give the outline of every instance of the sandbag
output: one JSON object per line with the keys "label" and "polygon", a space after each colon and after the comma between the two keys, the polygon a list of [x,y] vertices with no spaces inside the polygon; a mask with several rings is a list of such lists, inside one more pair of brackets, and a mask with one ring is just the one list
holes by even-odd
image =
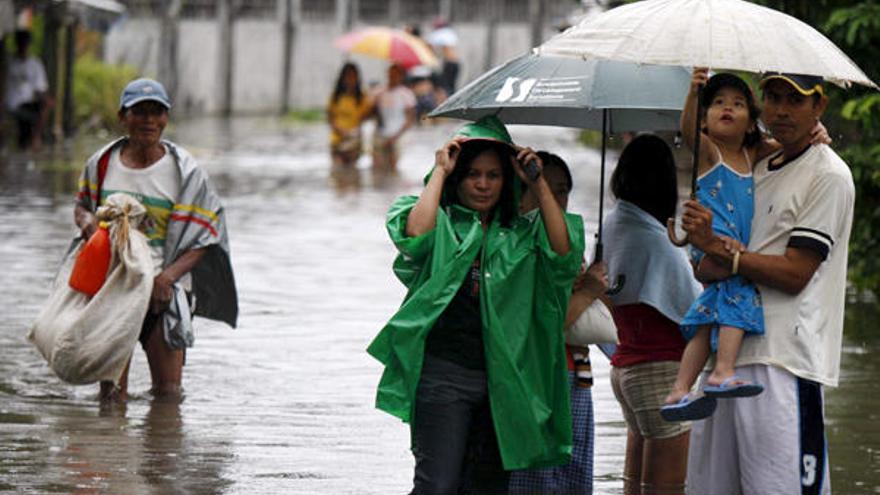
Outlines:
{"label": "sandbag", "polygon": [[53,283],[50,295],[29,331],[28,338],[40,352],[58,377],[71,384],[87,384],[105,380],[117,383],[134,350],[149,305],[154,275],[154,267],[146,237],[137,228],[147,211],[135,198],[123,193],[114,193],[107,198],[106,204],[98,209],[97,218],[108,223],[112,248],[112,258],[105,282],[93,298],[70,287],[68,281],[75,261],[84,244],[79,238],[70,249]]}

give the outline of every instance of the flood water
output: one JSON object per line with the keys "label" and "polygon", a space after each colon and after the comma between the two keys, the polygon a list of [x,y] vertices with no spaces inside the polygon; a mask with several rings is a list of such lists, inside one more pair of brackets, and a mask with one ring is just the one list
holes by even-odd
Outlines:
{"label": "flood water", "polygon": [[[101,142],[83,137],[61,159],[42,155],[34,161],[14,153],[0,159],[0,350],[0,493],[249,494],[405,494],[411,486],[412,466],[406,425],[372,407],[381,366],[363,351],[400,302],[405,292],[389,270],[395,253],[384,231],[384,211],[397,195],[416,192],[433,159],[433,149],[449,136],[455,124],[421,128],[409,134],[398,178],[375,180],[363,164],[359,175],[330,180],[324,125],[294,125],[274,119],[241,118],[233,120],[204,119],[179,122],[167,131],[168,137],[186,146],[209,172],[226,204],[240,305],[239,329],[197,318],[195,347],[189,350],[184,374],[185,400],[180,404],[153,400],[149,393],[149,372],[142,351],[136,350],[130,380],[131,397],[125,410],[102,410],[95,399],[96,386],[74,387],[58,380],[23,336],[45,297],[58,263],[75,230],[72,223],[72,192],[81,163]],[[842,494],[880,494],[880,366],[873,355],[879,348],[876,311],[850,311],[840,388],[827,391],[827,417],[834,492]],[[625,429],[609,384],[607,359],[593,351],[596,419],[596,494],[621,494]],[[558,152],[572,164],[576,187],[569,208],[594,221],[597,215],[598,154],[575,143],[574,131],[542,128],[512,128],[516,141]]]}

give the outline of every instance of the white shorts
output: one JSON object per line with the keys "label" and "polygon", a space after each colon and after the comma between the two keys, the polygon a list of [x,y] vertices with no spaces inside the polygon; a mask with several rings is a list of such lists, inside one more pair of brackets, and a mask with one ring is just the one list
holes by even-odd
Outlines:
{"label": "white shorts", "polygon": [[800,378],[783,369],[767,365],[750,365],[735,368],[740,378],[762,384],[765,388],[763,393],[752,398],[719,399],[716,411],[709,419],[693,422],[691,431],[686,494],[691,495],[758,495],[773,494],[826,495],[831,493],[827,452],[824,430],[823,393],[821,384]]}

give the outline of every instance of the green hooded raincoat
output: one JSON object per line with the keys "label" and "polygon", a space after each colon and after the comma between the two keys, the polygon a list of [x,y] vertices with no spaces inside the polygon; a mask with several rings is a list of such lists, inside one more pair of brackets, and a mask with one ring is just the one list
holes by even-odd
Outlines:
{"label": "green hooded raincoat", "polygon": [[377,407],[407,422],[412,420],[427,336],[460,287],[476,256],[481,255],[481,313],[490,405],[504,468],[508,470],[559,465],[571,461],[572,433],[567,367],[562,330],[573,281],[579,271],[584,249],[583,223],[579,215],[565,214],[571,249],[567,255],[559,256],[551,248],[540,212],[536,210],[514,219],[510,227],[501,226],[497,215],[484,233],[478,212],[456,205],[439,209],[434,230],[417,237],[407,237],[405,230],[407,218],[419,197],[407,195],[395,201],[387,213],[387,230],[400,253],[394,263],[394,273],[409,288],[405,301],[368,348],[368,352],[386,366],[377,393]]}

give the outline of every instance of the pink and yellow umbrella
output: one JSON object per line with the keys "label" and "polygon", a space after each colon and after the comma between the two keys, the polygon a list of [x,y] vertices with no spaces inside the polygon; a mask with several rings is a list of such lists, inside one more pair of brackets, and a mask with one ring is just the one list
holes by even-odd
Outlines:
{"label": "pink and yellow umbrella", "polygon": [[390,61],[401,65],[406,69],[420,65],[428,65],[433,66],[438,64],[438,60],[426,43],[420,39],[401,30],[383,27],[370,27],[357,30],[343,35],[334,42],[334,46],[343,51],[359,54]]}

